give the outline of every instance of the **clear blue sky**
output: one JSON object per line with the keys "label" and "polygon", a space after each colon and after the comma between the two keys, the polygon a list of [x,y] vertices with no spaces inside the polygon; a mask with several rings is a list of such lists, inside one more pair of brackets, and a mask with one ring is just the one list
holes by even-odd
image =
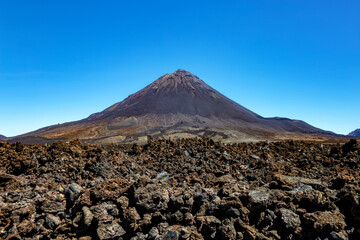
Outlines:
{"label": "clear blue sky", "polygon": [[345,134],[360,126],[360,1],[319,0],[233,1],[167,1],[96,1],[0,0],[0,134],[11,136],[27,132],[49,125],[82,119],[119,101],[150,83],[162,75],[180,68],[190,71],[231,99],[265,117],[279,116],[303,120],[317,127]]}

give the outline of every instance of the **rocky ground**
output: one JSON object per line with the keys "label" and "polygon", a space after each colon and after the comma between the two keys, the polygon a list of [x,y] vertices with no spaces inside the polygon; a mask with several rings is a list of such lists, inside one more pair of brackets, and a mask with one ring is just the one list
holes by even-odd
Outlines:
{"label": "rocky ground", "polygon": [[223,144],[208,139],[162,140],[150,140],[144,146],[134,145],[83,145],[78,141],[48,145],[31,145],[0,143],[0,239],[79,239],[84,240],[97,239],[105,240],[114,239],[290,239],[360,239],[360,145],[353,140],[345,144],[322,144],[298,142]]}

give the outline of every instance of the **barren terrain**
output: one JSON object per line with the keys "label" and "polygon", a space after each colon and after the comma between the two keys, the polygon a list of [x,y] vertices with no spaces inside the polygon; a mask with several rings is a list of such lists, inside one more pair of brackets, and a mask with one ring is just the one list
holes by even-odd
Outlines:
{"label": "barren terrain", "polygon": [[159,137],[169,136],[173,138],[188,134],[188,136],[209,137],[219,140],[228,142],[289,139],[310,139],[314,137],[333,137],[338,135],[312,126],[303,121],[278,117],[266,118],[259,115],[226,97],[208,85],[198,77],[187,71],[180,69],[172,73],[165,74],[144,88],[102,111],[91,115],[87,118],[81,120],[47,127],[28,133],[8,139],[9,142],[38,143],[50,143],[60,140],[69,140],[78,139],[91,143],[110,143],[139,142],[148,135]]}
{"label": "barren terrain", "polygon": [[360,147],[354,139],[345,144],[312,143],[297,141],[224,144],[208,139],[153,140],[149,138],[146,145],[83,145],[78,141],[67,143],[58,142],[50,145],[32,145],[0,143],[0,227],[5,227],[0,236],[4,239],[20,232],[18,236],[22,239],[79,239],[83,240],[98,239],[249,239],[360,239],[360,233]]}

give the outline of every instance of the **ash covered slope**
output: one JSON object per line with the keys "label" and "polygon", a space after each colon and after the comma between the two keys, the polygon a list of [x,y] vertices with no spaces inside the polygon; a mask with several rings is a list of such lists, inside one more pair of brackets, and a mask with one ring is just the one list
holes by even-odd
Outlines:
{"label": "ash covered slope", "polygon": [[358,129],[357,129],[349,133],[348,136],[356,137],[360,137],[360,128]]}
{"label": "ash covered slope", "polygon": [[179,113],[192,116],[197,115],[204,117],[215,117],[225,119],[232,119],[237,118],[246,121],[256,121],[261,117],[253,112],[232,101],[208,85],[190,72],[180,69],[172,73],[164,75],[146,87],[125,99],[121,102],[115,104],[101,112],[94,114],[87,119],[90,120],[112,118],[120,116],[143,116],[147,114],[177,114]]}
{"label": "ash covered slope", "polygon": [[187,71],[180,69],[172,73],[164,75],[143,89],[131,95],[123,101],[115,104],[101,112],[91,115],[87,120],[113,119],[121,116],[125,117],[128,116],[139,117],[147,115],[161,115],[162,118],[166,118],[166,115],[171,116],[178,114],[189,116],[197,116],[212,119],[211,123],[217,126],[229,125],[233,125],[233,127],[242,128],[242,127],[273,131],[285,131],[307,133],[329,133],[300,121],[283,118],[264,118],[226,97],[208,85],[196,76]]}
{"label": "ash covered slope", "polygon": [[301,121],[284,118],[264,118],[224,96],[191,73],[180,69],[174,72],[164,75],[149,85],[122,101],[113,105],[101,112],[93,114],[87,118],[79,121],[47,127],[15,138],[17,140],[30,143],[35,142],[42,142],[46,139],[71,139],[78,138],[102,143],[132,141],[150,134],[156,136],[166,134],[189,134],[181,136],[203,136],[218,137],[222,139],[228,139],[231,134],[235,140],[241,136],[244,140],[253,138],[260,139],[271,139],[275,135],[292,133],[301,134],[313,134],[328,135],[332,133],[321,130]]}

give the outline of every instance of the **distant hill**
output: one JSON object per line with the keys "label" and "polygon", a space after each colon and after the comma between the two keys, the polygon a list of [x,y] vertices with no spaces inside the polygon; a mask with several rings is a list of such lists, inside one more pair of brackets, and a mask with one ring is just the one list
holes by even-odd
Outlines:
{"label": "distant hill", "polygon": [[349,133],[348,136],[356,137],[360,137],[360,128],[358,129],[356,129],[356,130]]}
{"label": "distant hill", "polygon": [[280,139],[306,139],[312,135],[323,136],[337,136],[334,133],[317,128],[302,121],[279,117],[265,118],[240,105],[218,92],[196,76],[187,71],[180,69],[172,73],[165,74],[152,83],[141,90],[131,95],[124,100],[113,105],[101,112],[93,114],[87,118],[79,121],[46,127],[33,132],[6,140],[13,141],[20,141],[30,143],[55,141],[59,139],[80,139],[87,142],[100,143],[115,143],[119,142],[144,141],[147,135],[158,137],[183,138],[196,136],[201,137],[210,137],[217,140],[232,141],[248,141]]}
{"label": "distant hill", "polygon": [[0,135],[0,140],[7,138],[4,136],[4,135]]}

